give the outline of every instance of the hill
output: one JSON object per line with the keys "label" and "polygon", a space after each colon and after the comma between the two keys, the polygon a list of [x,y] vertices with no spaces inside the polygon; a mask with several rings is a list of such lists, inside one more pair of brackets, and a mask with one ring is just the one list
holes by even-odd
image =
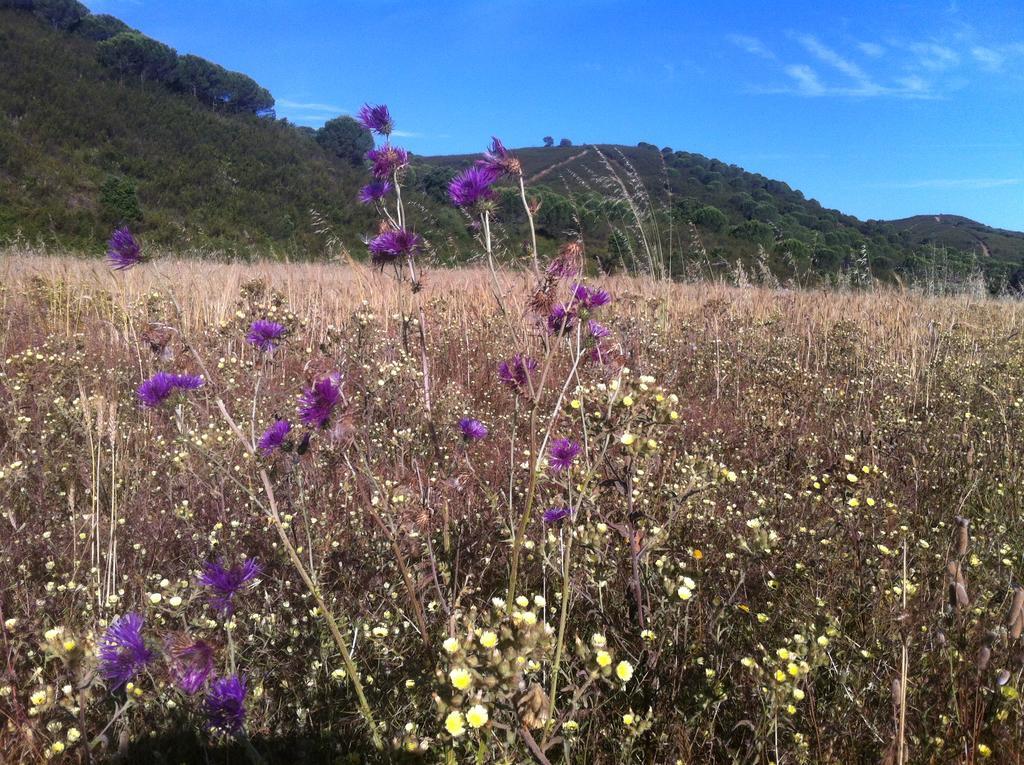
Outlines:
{"label": "hill", "polygon": [[[251,78],[195,56],[179,53],[108,15],[93,15],[76,0],[0,0],[0,226],[0,243],[21,239],[97,251],[113,226],[127,221],[154,244],[233,257],[280,256],[315,258],[343,246],[361,258],[364,237],[377,223],[373,211],[354,203],[357,189],[370,177],[361,158],[373,139],[349,117],[339,117],[317,132],[275,118],[273,96]],[[783,182],[702,155],[641,143],[636,146],[607,145],[531,147],[516,149],[537,213],[539,248],[547,256],[569,237],[582,237],[594,262],[606,271],[648,271],[676,277],[725,276],[733,280],[805,284],[856,282],[870,277],[947,283],[968,282],[982,272],[993,289],[1024,283],[1024,234],[994,229],[955,215],[925,216],[898,221],[863,221],[824,206]],[[448,181],[478,156],[412,157],[407,189],[413,224],[429,241],[439,262],[463,262],[478,252],[469,222],[447,199]],[[529,238],[517,187],[501,189],[495,234],[502,258],[517,260]]]}
{"label": "hill", "polygon": [[917,244],[944,246],[959,250],[980,252],[983,256],[1001,260],[1019,259],[1024,248],[1024,233],[990,227],[973,220],[957,215],[942,214],[938,215],[922,215],[884,222],[901,232],[905,232]]}
{"label": "hill", "polygon": [[152,242],[169,246],[219,250],[236,255],[282,249],[296,253],[319,250],[323,244],[311,225],[310,211],[316,209],[332,227],[350,232],[373,225],[369,213],[350,202],[367,173],[329,155],[310,135],[282,121],[252,113],[212,108],[189,94],[177,93],[147,77],[125,76],[98,61],[99,41],[53,28],[24,10],[0,8],[0,70],[5,74],[0,93],[0,242],[17,237],[95,249],[116,222],[135,222]]}
{"label": "hill", "polygon": [[[605,145],[535,147],[516,150],[529,185],[546,197],[549,218],[571,210],[580,220],[592,244],[610,264],[639,245],[640,228],[647,240],[658,239],[663,250],[680,248],[688,254],[677,262],[672,271],[694,265],[704,251],[711,270],[739,262],[755,269],[767,264],[775,275],[786,278],[805,273],[827,274],[856,268],[861,259],[876,277],[914,278],[941,268],[943,277],[964,278],[980,269],[992,284],[1021,281],[1024,262],[1024,233],[995,229],[957,215],[923,216],[898,221],[863,220],[823,206],[787,184],[702,155],[641,143],[634,147]],[[421,163],[434,169],[464,167],[476,158],[473,154],[423,158]],[[669,248],[670,231],[676,240]]]}

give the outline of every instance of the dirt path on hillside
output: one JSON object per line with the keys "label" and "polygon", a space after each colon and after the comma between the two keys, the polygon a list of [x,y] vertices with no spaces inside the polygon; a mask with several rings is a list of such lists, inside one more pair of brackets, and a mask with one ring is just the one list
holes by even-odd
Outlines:
{"label": "dirt path on hillside", "polygon": [[527,182],[532,182],[537,181],[564,166],[581,158],[590,152],[589,148],[584,150],[562,161],[548,167],[529,178]]}

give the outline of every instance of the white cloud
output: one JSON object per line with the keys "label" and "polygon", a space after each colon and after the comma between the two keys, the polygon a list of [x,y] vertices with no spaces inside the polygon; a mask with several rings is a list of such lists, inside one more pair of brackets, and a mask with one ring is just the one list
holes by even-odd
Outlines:
{"label": "white cloud", "polygon": [[785,67],[785,72],[797,82],[797,91],[803,95],[814,96],[824,95],[826,90],[815,71],[810,67],[806,65],[790,65]]}
{"label": "white cloud", "polygon": [[280,107],[305,110],[313,112],[328,112],[336,114],[348,114],[350,111],[342,107],[330,104],[301,102],[285,99],[276,99],[276,105]]}
{"label": "white cloud", "polygon": [[1001,70],[1005,61],[1004,56],[996,50],[982,46],[975,46],[971,48],[971,54],[979,63],[984,68],[991,71],[997,71]]}
{"label": "white cloud", "polygon": [[[927,99],[945,99],[968,87],[985,72],[1020,81],[1020,64],[1024,64],[1024,42],[1019,39],[983,39],[967,25],[964,30],[949,29],[946,34],[926,29],[919,30],[927,38],[905,39],[886,37],[876,41],[849,39],[842,46],[834,39],[803,31],[788,31],[785,36],[798,47],[793,57],[793,46],[744,34],[727,35],[730,42],[748,53],[777,63],[776,76],[784,75],[782,82],[753,84],[748,91],[762,94],[784,94],[808,97]],[[798,55],[802,53],[807,60],[800,61]]]}
{"label": "white cloud", "polygon": [[929,82],[917,75],[912,75],[903,77],[896,80],[901,89],[909,93],[927,93],[930,88]]}
{"label": "white cloud", "polygon": [[797,37],[798,41],[813,55],[823,62],[833,67],[856,82],[866,95],[879,88],[861,67],[845,58],[830,48],[821,43],[815,36],[805,34]]}
{"label": "white cloud", "polygon": [[993,46],[974,45],[969,52],[982,68],[988,71],[997,72],[1003,71],[1009,59],[1024,55],[1024,43],[1013,43],[1005,45]]}
{"label": "white cloud", "polygon": [[917,63],[921,66],[931,70],[938,71],[954,67],[960,63],[960,54],[948,47],[933,43],[915,43],[910,46],[910,50],[918,56]]}
{"label": "white cloud", "polygon": [[742,34],[730,34],[728,37],[729,41],[749,54],[772,60],[776,58],[775,54],[758,38]]}
{"label": "white cloud", "polygon": [[871,42],[860,42],[857,46],[863,54],[872,58],[877,58],[881,57],[885,54],[886,50],[882,45]]}

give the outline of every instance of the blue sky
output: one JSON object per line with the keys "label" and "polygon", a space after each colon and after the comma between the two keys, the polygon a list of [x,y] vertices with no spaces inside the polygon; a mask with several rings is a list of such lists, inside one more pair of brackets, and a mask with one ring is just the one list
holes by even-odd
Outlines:
{"label": "blue sky", "polygon": [[785,181],[826,205],[865,218],[895,218],[924,213],[957,213],[997,226],[1024,231],[1024,4],[1018,0],[918,2],[765,2],[721,0],[521,0],[517,1],[399,0],[336,2],[320,0],[86,0],[92,11],[111,13],[182,52],[195,53],[252,76],[276,96],[278,115],[314,127],[367,101],[389,103],[406,147],[420,154],[472,152],[483,149],[493,133],[512,146],[539,145],[544,135],[584,142],[650,143],[697,152]]}

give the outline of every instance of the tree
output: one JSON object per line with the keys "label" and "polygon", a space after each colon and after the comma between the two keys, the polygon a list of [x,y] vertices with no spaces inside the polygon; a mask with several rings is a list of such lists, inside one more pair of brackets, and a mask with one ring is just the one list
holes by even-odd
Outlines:
{"label": "tree", "polygon": [[140,33],[134,31],[121,33],[97,45],[97,57],[101,64],[115,69],[123,76],[134,75],[143,80],[148,79],[170,83],[177,61],[177,54],[172,48]]}
{"label": "tree", "polygon": [[571,201],[563,195],[541,188],[534,188],[535,195],[540,199],[541,205],[536,217],[538,231],[553,237],[563,236],[566,229],[570,228],[574,222],[574,207]]}
{"label": "tree", "polygon": [[212,105],[218,101],[220,84],[226,71],[221,67],[203,58],[190,54],[186,54],[178,58],[170,84],[172,88],[181,92],[188,93],[207,104]]}
{"label": "tree", "polygon": [[429,197],[440,204],[450,204],[448,187],[456,172],[451,168],[444,166],[432,166],[417,174],[416,183],[417,188]]}
{"label": "tree", "polygon": [[262,87],[247,75],[222,69],[219,99],[230,111],[255,114],[263,116],[271,112],[275,102],[269,91]]}
{"label": "tree", "polygon": [[130,27],[119,19],[108,14],[90,14],[81,20],[74,30],[76,35],[98,42],[102,42],[115,36],[120,33],[133,31]]}
{"label": "tree", "polygon": [[774,235],[774,229],[769,225],[760,221],[754,220],[748,220],[732,228],[730,234],[735,237],[757,243],[767,244],[773,241]]}
{"label": "tree", "polygon": [[804,242],[794,238],[787,238],[775,244],[774,252],[783,255],[789,255],[793,260],[802,264],[810,259],[811,255],[811,247]]}
{"label": "tree", "polygon": [[567,138],[562,138],[559,142],[559,147],[570,147],[573,145],[571,140]]}
{"label": "tree", "polygon": [[546,136],[542,139],[544,147],[552,147],[554,144],[554,138],[551,136]]}
{"label": "tree", "polygon": [[723,212],[714,206],[706,205],[695,210],[692,216],[692,221],[696,224],[715,232],[721,231],[724,226],[728,223],[728,218]]}
{"label": "tree", "polygon": [[372,135],[354,119],[348,116],[341,116],[328,121],[317,131],[316,140],[328,153],[356,165],[362,162],[367,151],[374,146]]}
{"label": "tree", "polygon": [[34,14],[48,23],[54,28],[64,31],[68,31],[72,29],[89,14],[89,10],[77,0],[36,0],[31,4]]}
{"label": "tree", "polygon": [[137,196],[136,189],[132,181],[126,178],[115,176],[108,176],[101,188],[101,203],[107,218],[111,224],[117,225],[136,222],[142,219],[142,213]]}

